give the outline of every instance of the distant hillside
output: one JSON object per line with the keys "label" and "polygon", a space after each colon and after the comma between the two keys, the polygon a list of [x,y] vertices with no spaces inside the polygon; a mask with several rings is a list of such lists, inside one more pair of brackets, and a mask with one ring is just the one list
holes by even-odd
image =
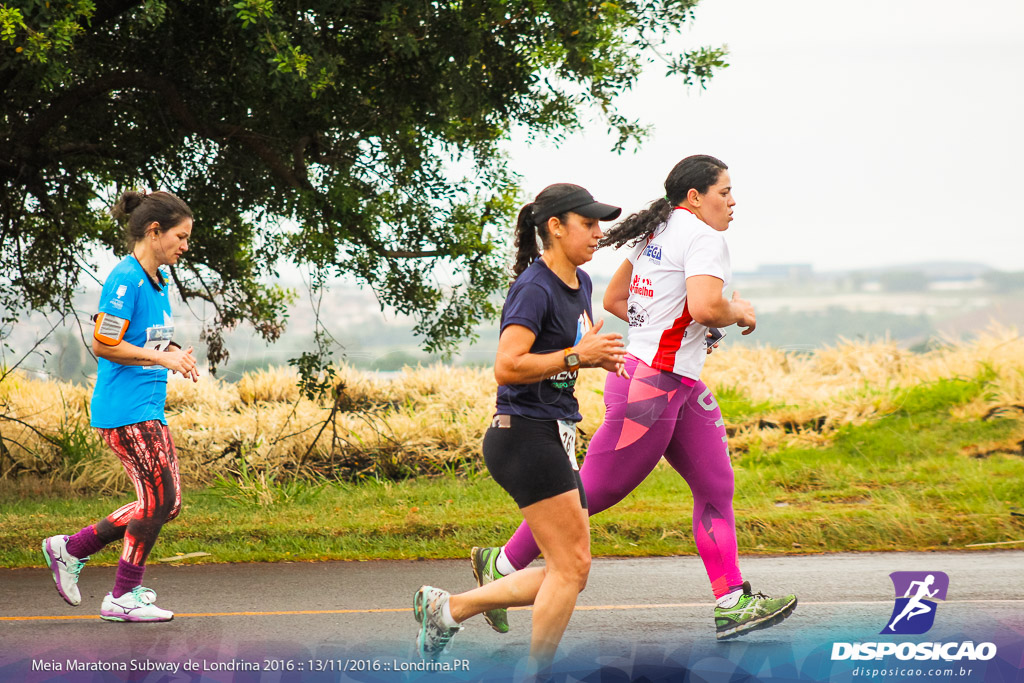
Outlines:
{"label": "distant hillside", "polygon": [[[862,340],[891,339],[908,348],[924,348],[939,337],[967,338],[994,322],[1024,328],[1024,274],[996,271],[981,264],[951,261],[914,263],[896,268],[869,268],[852,271],[817,272],[808,264],[774,264],[750,273],[736,272],[733,283],[755,305],[759,323],[756,332],[746,337],[732,329],[722,345],[761,346],[807,350],[835,344],[839,339]],[[321,301],[320,317],[338,343],[337,356],[355,367],[389,371],[438,359],[421,352],[411,319],[381,310],[372,293],[338,281]],[[78,320],[68,319],[54,329],[20,366],[39,375],[82,382],[95,373],[95,361],[83,340],[92,332],[88,318],[95,306],[98,291],[86,291],[77,298]],[[226,335],[231,358],[219,376],[234,381],[248,370],[283,365],[311,347],[314,313],[303,293],[289,312],[288,328],[277,344],[267,345],[244,326]],[[35,346],[54,324],[37,314],[0,338],[9,348],[0,350],[0,364],[10,365]],[[497,322],[479,326],[477,342],[464,344],[450,362],[456,364],[491,365],[497,345]],[[194,344],[202,358],[201,324],[184,306],[176,304],[176,337]],[[601,311],[601,301],[609,278],[595,272],[594,316],[606,320],[606,330],[627,334],[626,324]],[[201,306],[194,313],[204,315]]]}

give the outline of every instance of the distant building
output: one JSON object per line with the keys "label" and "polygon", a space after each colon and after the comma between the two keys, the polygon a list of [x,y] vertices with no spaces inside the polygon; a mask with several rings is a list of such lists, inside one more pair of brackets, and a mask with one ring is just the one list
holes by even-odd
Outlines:
{"label": "distant building", "polygon": [[981,290],[985,288],[987,283],[983,278],[976,277],[974,278],[952,279],[936,279],[928,283],[928,291],[958,291]]}
{"label": "distant building", "polygon": [[809,282],[816,279],[812,264],[802,263],[793,264],[761,264],[755,271],[739,272],[735,273],[737,282],[742,282],[744,287],[751,288],[772,288],[785,287],[791,285],[804,285]]}
{"label": "distant building", "polygon": [[754,277],[767,280],[800,280],[812,278],[814,276],[813,265],[804,263],[799,263],[795,264],[763,264],[759,265],[757,270],[750,274]]}

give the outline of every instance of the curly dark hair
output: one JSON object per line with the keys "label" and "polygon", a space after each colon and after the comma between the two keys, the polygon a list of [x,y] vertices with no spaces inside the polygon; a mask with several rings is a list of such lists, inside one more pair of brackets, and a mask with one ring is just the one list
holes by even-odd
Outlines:
{"label": "curly dark hair", "polygon": [[695,189],[699,194],[704,194],[717,182],[722,172],[729,167],[717,158],[707,155],[693,155],[678,162],[669,174],[664,183],[665,196],[652,202],[649,207],[629,216],[610,229],[600,243],[602,247],[611,245],[617,248],[628,243],[631,247],[651,235],[659,226],[667,221],[673,209],[684,201],[690,189]]}

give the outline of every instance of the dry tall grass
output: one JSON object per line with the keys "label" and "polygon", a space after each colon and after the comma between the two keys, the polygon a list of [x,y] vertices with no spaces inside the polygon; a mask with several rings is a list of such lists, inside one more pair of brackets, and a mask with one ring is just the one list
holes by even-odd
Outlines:
{"label": "dry tall grass", "polygon": [[[219,475],[237,473],[243,459],[249,471],[279,478],[317,475],[355,479],[364,476],[400,477],[425,472],[441,472],[481,464],[479,444],[494,407],[495,384],[490,370],[436,366],[406,370],[394,379],[385,380],[342,367],[338,393],[332,402],[316,403],[299,397],[291,369],[275,369],[247,374],[236,385],[205,378],[197,384],[173,378],[168,385],[167,415],[179,452],[183,478],[190,486],[208,483]],[[789,443],[824,444],[839,425],[857,424],[898,408],[899,389],[948,378],[972,378],[988,368],[994,376],[985,395],[955,409],[954,418],[977,419],[998,411],[1024,411],[1024,341],[1014,329],[994,328],[976,340],[918,354],[889,343],[846,342],[809,354],[772,349],[725,348],[711,355],[703,377],[711,389],[772,406],[754,416],[730,417],[728,402],[722,401],[734,453],[741,453],[755,442],[765,449]],[[0,478],[33,473],[91,488],[124,487],[127,483],[119,464],[88,428],[89,390],[69,384],[39,381],[11,374],[0,385]],[[584,419],[580,429],[589,437],[603,418],[603,370],[584,371],[577,391]]]}
{"label": "dry tall grass", "polygon": [[1024,411],[1024,340],[1014,328],[994,326],[973,341],[952,343],[925,353],[910,352],[893,343],[843,341],[810,354],[769,349],[731,348],[706,365],[703,380],[714,389],[732,387],[755,403],[767,402],[777,406],[752,419],[731,422],[727,405],[723,407],[734,451],[756,440],[768,447],[794,442],[814,445],[827,441],[835,428],[845,424],[860,424],[898,409],[901,389],[945,379],[971,379],[989,370],[995,375],[984,394],[967,404],[953,409],[952,416],[964,419],[980,418],[998,410]]}

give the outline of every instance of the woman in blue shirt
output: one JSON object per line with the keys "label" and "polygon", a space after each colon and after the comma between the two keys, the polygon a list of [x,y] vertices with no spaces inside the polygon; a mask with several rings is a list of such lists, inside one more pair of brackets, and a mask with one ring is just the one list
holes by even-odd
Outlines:
{"label": "woman in blue shirt", "polygon": [[97,379],[91,403],[91,423],[121,460],[136,489],[137,499],[71,536],[57,535],[43,540],[43,552],[60,595],[72,606],[82,601],[77,584],[79,573],[89,556],[116,540],[124,541],[113,590],[105,596],[101,606],[101,618],[112,621],[169,621],[173,614],[154,605],[156,592],[141,586],[145,562],[164,523],[176,517],[181,507],[181,492],[177,458],[165,416],[167,372],[172,371],[198,381],[197,361],[192,348],[182,349],[172,341],[174,328],[168,296],[168,278],[160,267],[174,265],[187,249],[193,226],[192,212],[182,200],[167,192],[143,193],[125,192],[112,212],[117,219],[127,219],[126,234],[132,252],[113,269],[103,286],[93,337],[93,349],[98,359]]}

